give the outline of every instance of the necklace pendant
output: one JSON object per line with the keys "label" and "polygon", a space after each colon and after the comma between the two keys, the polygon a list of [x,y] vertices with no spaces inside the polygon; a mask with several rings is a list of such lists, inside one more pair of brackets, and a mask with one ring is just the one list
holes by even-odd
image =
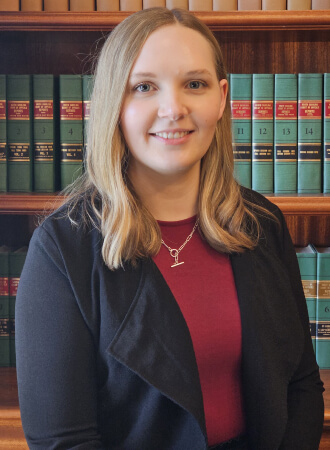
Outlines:
{"label": "necklace pendant", "polygon": [[171,264],[171,268],[184,264],[184,262],[180,262],[179,264],[179,262],[175,262],[172,266]]}

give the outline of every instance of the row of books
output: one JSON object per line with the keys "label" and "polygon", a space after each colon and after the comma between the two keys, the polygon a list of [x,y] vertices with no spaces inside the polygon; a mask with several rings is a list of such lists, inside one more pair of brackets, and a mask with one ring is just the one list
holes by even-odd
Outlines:
{"label": "row of books", "polygon": [[0,367],[16,366],[15,347],[15,306],[17,289],[27,252],[27,247],[23,247],[14,251],[5,246],[0,246]]}
{"label": "row of books", "polygon": [[[229,80],[232,114],[235,166],[235,176],[241,184],[264,194],[330,193],[330,74],[317,74],[229,74]],[[90,95],[92,87],[92,75],[0,75],[0,192],[54,192],[63,189],[81,173],[83,162],[83,150],[86,139],[86,126],[89,116]]]}
{"label": "row of books", "polygon": [[306,247],[302,247],[296,248],[296,251],[308,310],[312,340],[317,361],[321,369],[330,369],[330,247],[316,247],[311,244]]}
{"label": "row of books", "polygon": [[264,194],[274,193],[279,194],[287,194],[330,193],[330,74],[310,73],[293,74],[229,74],[229,80],[232,115],[235,167],[236,178],[243,185]]}
{"label": "row of books", "polygon": [[194,11],[222,11],[245,10],[311,10],[309,9],[319,10],[330,9],[330,0],[0,0],[0,11],[104,11],[135,11],[152,7],[182,8]]}
{"label": "row of books", "polygon": [[86,138],[84,132],[89,115],[89,101],[92,81],[92,77],[88,75],[61,75],[57,78],[53,75],[0,75],[0,192],[53,192],[64,189],[68,185],[81,173],[83,162],[83,149]]}

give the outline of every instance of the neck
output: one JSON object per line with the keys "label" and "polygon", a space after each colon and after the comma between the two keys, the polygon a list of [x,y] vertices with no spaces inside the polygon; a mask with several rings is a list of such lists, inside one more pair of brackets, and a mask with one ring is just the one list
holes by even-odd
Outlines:
{"label": "neck", "polygon": [[154,217],[158,220],[165,221],[175,221],[182,220],[197,214],[198,208],[199,182],[200,176],[198,167],[195,173],[182,174],[178,175],[164,176],[157,174],[150,176],[139,177],[135,172],[129,173],[130,180],[137,194],[143,203]]}

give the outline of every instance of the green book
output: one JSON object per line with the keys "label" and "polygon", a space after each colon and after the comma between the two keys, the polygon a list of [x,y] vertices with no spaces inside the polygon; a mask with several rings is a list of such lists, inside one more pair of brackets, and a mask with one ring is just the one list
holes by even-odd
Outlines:
{"label": "green book", "polygon": [[10,367],[10,344],[9,321],[9,249],[3,245],[0,249],[0,367]]}
{"label": "green book", "polygon": [[257,191],[264,194],[273,193],[274,189],[274,159],[273,155],[274,139],[274,74],[253,74],[252,94],[253,104],[252,127],[252,188]]}
{"label": "green book", "polygon": [[275,74],[275,91],[274,95],[275,105],[274,142],[274,192],[278,194],[289,194],[297,192],[297,98],[298,94],[297,87],[297,75],[293,74]]}
{"label": "green book", "polygon": [[15,338],[15,307],[17,290],[22,270],[25,262],[27,251],[27,247],[23,247],[15,251],[9,253],[9,307],[10,349],[10,365],[14,368],[16,365]]}
{"label": "green book", "polygon": [[317,247],[317,323],[316,346],[316,356],[318,364],[321,369],[330,369],[330,247],[321,248]]}
{"label": "green book", "polygon": [[330,73],[324,73],[324,103],[323,142],[323,193],[330,193]]}
{"label": "green book", "polygon": [[33,130],[32,91],[32,77],[29,75],[7,75],[7,163],[8,185],[8,191],[13,192],[31,192],[33,188]]}
{"label": "green book", "polygon": [[322,142],[322,122],[323,74],[298,74],[298,183],[298,193],[321,193],[321,164]]}
{"label": "green book", "polygon": [[317,257],[315,249],[311,244],[306,247],[297,247],[296,250],[297,256],[305,297],[306,299],[309,317],[310,328],[314,351],[316,351],[316,309],[317,287]]}
{"label": "green book", "polygon": [[233,148],[234,156],[234,174],[237,181],[242,185],[249,188],[252,188],[252,154],[251,150],[252,138],[251,134],[252,130],[252,74],[230,74],[229,80],[230,88],[231,107],[232,119]]}
{"label": "green book", "polygon": [[63,189],[72,183],[76,178],[80,176],[82,172],[83,154],[83,124],[82,91],[82,75],[59,75],[59,82],[60,112],[60,134],[61,156],[60,164],[61,182],[61,189]]}
{"label": "green book", "polygon": [[6,129],[7,123],[7,118],[6,95],[6,75],[0,75],[0,192],[7,192],[7,150],[6,152],[7,144],[7,133]]}
{"label": "green book", "polygon": [[83,99],[83,108],[84,130],[84,152],[86,151],[87,143],[87,135],[88,125],[90,114],[90,103],[93,86],[93,76],[91,75],[83,75],[82,77]]}
{"label": "green book", "polygon": [[56,139],[57,135],[56,131],[56,115],[55,108],[57,103],[56,92],[56,78],[52,75],[33,75],[34,123],[34,191],[39,192],[54,192],[56,189],[56,168],[57,144]]}

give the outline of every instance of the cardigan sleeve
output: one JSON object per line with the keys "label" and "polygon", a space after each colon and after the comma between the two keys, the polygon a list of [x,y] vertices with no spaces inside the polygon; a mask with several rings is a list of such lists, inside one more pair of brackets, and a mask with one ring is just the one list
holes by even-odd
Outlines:
{"label": "cardigan sleeve", "polygon": [[289,274],[291,283],[304,333],[304,349],[300,363],[288,386],[288,422],[284,438],[281,445],[280,450],[318,450],[319,444],[323,428],[324,407],[323,400],[323,384],[320,379],[319,369],[315,357],[310,334],[308,313],[300,275],[298,263],[294,247],[282,213],[280,213],[283,234],[282,239],[282,257]]}
{"label": "cardigan sleeve", "polygon": [[23,428],[30,449],[44,448],[51,449],[59,448],[87,450],[103,448],[98,430],[97,407],[96,351],[94,342],[75,298],[74,292],[66,272],[65,263],[55,242],[45,229],[41,226],[34,232],[19,285],[16,304],[16,329],[17,371],[19,398]]}

